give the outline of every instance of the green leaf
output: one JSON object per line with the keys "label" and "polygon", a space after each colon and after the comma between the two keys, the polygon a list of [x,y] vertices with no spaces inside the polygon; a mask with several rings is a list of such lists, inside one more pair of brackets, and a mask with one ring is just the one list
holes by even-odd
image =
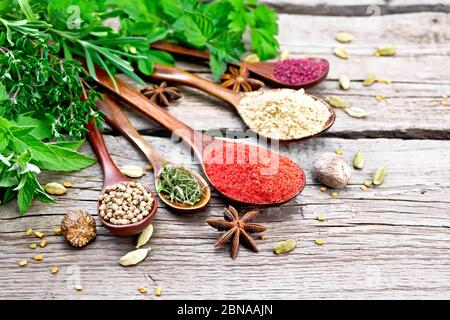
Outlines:
{"label": "green leaf", "polygon": [[4,101],[9,101],[9,96],[6,90],[6,88],[2,82],[0,82],[0,103]]}
{"label": "green leaf", "polygon": [[[35,128],[28,133],[25,134],[31,134],[40,140],[49,138],[52,136],[51,129],[51,125],[48,120],[38,119],[29,116],[25,114],[21,114],[15,119],[10,122],[18,127],[33,127]],[[14,131],[16,136],[21,133],[17,132],[19,131]]]}
{"label": "green leaf", "polygon": [[260,58],[264,60],[275,57],[277,53],[278,46],[279,46],[277,41],[272,35],[264,29],[256,28],[251,30],[251,40],[252,46],[255,51]]}
{"label": "green leaf", "polygon": [[81,140],[79,141],[69,141],[51,142],[47,144],[50,146],[56,146],[60,147],[74,151],[76,151],[84,144],[85,140]]}
{"label": "green leaf", "polygon": [[22,11],[26,17],[29,22],[36,20],[36,17],[28,1],[26,0],[18,0],[18,3]]}
{"label": "green leaf", "polygon": [[30,207],[33,199],[34,189],[33,184],[28,181],[30,179],[36,178],[32,174],[28,175],[29,174],[22,176],[21,180],[21,184],[23,180],[23,187],[19,189],[17,197],[18,203],[19,212],[22,216]]}
{"label": "green leaf", "polygon": [[141,72],[146,75],[151,75],[153,72],[155,62],[156,63],[167,65],[173,65],[175,62],[174,58],[169,54],[165,52],[156,50],[147,50],[147,51],[143,53],[146,55],[147,59],[143,59],[138,61],[138,67],[140,71]]}
{"label": "green leaf", "polygon": [[192,13],[179,17],[181,18],[177,19],[173,25],[174,30],[178,32],[183,35],[183,39],[189,44],[195,47],[201,47],[205,46],[209,38],[211,38],[214,34],[214,26],[212,21],[207,17],[201,14],[196,13]]}

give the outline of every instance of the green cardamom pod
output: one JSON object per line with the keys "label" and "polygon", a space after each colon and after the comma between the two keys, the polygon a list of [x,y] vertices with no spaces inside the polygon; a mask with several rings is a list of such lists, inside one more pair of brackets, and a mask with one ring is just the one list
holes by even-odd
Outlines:
{"label": "green cardamom pod", "polygon": [[385,166],[382,166],[374,173],[373,178],[373,184],[376,185],[381,185],[384,181],[386,174],[387,176],[387,171]]}
{"label": "green cardamom pod", "polygon": [[147,244],[153,233],[153,227],[151,224],[143,230],[140,234],[137,241],[136,249],[138,249],[146,244]]}
{"label": "green cardamom pod", "polygon": [[348,105],[347,101],[340,97],[336,96],[329,96],[324,99],[333,107],[338,108],[347,108],[348,106]]}
{"label": "green cardamom pod", "polygon": [[120,257],[119,263],[123,266],[129,266],[138,264],[140,262],[145,259],[148,253],[151,249],[152,248],[148,248],[146,249],[138,249],[130,252],[125,255],[121,258]]}
{"label": "green cardamom pod", "polygon": [[353,164],[354,168],[358,169],[362,169],[364,165],[365,161],[364,154],[360,151],[358,151],[355,155],[353,159]]}
{"label": "green cardamom pod", "polygon": [[373,85],[376,81],[376,77],[375,74],[368,74],[364,80],[363,83],[364,86],[369,86]]}
{"label": "green cardamom pod", "polygon": [[382,56],[391,56],[395,55],[396,51],[396,47],[393,45],[385,45],[387,46],[380,47],[376,50],[375,55]]}
{"label": "green cardamom pod", "polygon": [[350,88],[351,81],[348,76],[344,75],[342,75],[341,77],[340,75],[338,82],[339,80],[340,87],[344,90],[349,90]]}
{"label": "green cardamom pod", "polygon": [[294,239],[289,239],[289,240],[278,242],[277,242],[273,248],[273,252],[276,254],[284,254],[289,252],[293,250],[296,246],[298,241]]}
{"label": "green cardamom pod", "polygon": [[348,59],[348,52],[345,48],[341,47],[336,47],[333,51],[334,55],[342,59]]}
{"label": "green cardamom pod", "polygon": [[366,117],[366,113],[364,109],[356,107],[349,107],[351,108],[346,108],[345,110],[349,116],[356,118],[362,118]]}
{"label": "green cardamom pod", "polygon": [[341,43],[348,43],[352,41],[353,39],[352,35],[348,33],[344,32],[342,32],[337,34],[336,33],[335,40]]}

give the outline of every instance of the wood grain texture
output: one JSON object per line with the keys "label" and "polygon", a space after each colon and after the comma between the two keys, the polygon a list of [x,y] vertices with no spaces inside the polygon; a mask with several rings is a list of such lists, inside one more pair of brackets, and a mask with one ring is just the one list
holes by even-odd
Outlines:
{"label": "wood grain texture", "polygon": [[324,15],[343,16],[369,16],[375,14],[389,14],[406,13],[427,11],[442,12],[450,12],[450,2],[447,0],[333,0],[261,0],[266,4],[273,7],[279,12],[298,14],[306,14],[324,16]]}
{"label": "wood grain texture", "polygon": [[[365,15],[368,4],[376,4],[395,13],[427,9],[448,11],[449,1],[365,1],[343,0],[267,1],[287,12],[301,12],[305,15],[280,14],[280,43],[295,57],[311,55],[329,59],[331,63],[329,79],[309,92],[319,96],[340,94],[353,106],[363,107],[371,114],[364,120],[352,119],[339,110],[335,126],[324,136],[304,142],[281,145],[279,149],[303,167],[307,176],[307,186],[298,198],[280,207],[264,208],[256,221],[269,227],[267,240],[257,240],[260,250],[259,255],[242,248],[235,262],[230,259],[228,248],[214,249],[212,245],[219,233],[205,223],[206,218],[221,216],[225,202],[214,192],[209,206],[199,214],[182,216],[169,211],[161,204],[154,223],[155,232],[149,244],[152,248],[149,258],[136,267],[122,268],[117,260],[134,247],[135,239],[114,237],[99,225],[97,239],[85,249],[74,249],[52,231],[68,210],[83,209],[95,214],[96,200],[103,184],[99,164],[73,174],[42,173],[40,182],[71,181],[74,186],[52,206],[36,202],[25,216],[19,217],[14,202],[0,207],[0,299],[158,299],[151,294],[156,286],[162,287],[162,299],[287,299],[311,298],[376,299],[401,298],[418,299],[448,299],[450,295],[450,201],[448,195],[450,184],[450,107],[440,106],[441,95],[450,95],[450,82],[447,68],[450,52],[450,15],[443,13],[415,13],[367,18],[323,15]],[[214,130],[220,135],[224,129],[241,130],[246,128],[236,114],[221,102],[195,90],[182,88],[186,97],[167,110],[198,130]],[[312,178],[311,162],[320,152],[342,149],[348,161],[359,148],[366,154],[365,170],[354,170],[351,184],[333,199],[328,192],[319,192],[320,184]],[[171,161],[185,163],[196,170],[200,169],[186,149],[177,142],[170,142],[168,133],[137,114],[128,112],[131,121],[154,147]],[[106,142],[117,164],[147,165],[144,157],[115,132],[107,128]],[[339,30],[353,33],[355,40],[348,47],[350,54],[349,61],[340,60],[330,54],[335,46],[334,36]],[[384,185],[365,191],[359,188],[381,164],[388,167],[388,175]],[[298,247],[288,255],[276,256],[271,252],[274,242],[290,238],[299,239]],[[38,239],[25,237],[26,228],[45,231],[48,246],[30,250],[27,246]],[[394,43],[398,48],[397,57],[377,58],[373,56],[373,48],[385,43]],[[362,86],[361,81],[368,72],[395,81],[389,85],[376,84],[368,88]],[[351,91],[341,92],[336,79],[345,72],[353,81]],[[207,67],[190,63],[179,63],[182,67],[210,78]],[[152,174],[148,174],[139,180],[154,189]],[[143,296],[136,289],[143,284],[149,288],[149,293]],[[31,258],[38,253],[44,254],[44,262],[34,262]],[[16,263],[27,258],[29,265],[21,269]],[[52,275],[49,268],[54,265],[60,268],[59,274]],[[386,101],[376,102],[375,95],[386,95]],[[83,292],[75,292],[74,284],[83,284]],[[319,222],[314,219],[319,215],[326,215],[327,221]],[[316,246],[315,239],[324,239],[325,245]],[[82,150],[92,154],[87,143]]]}
{"label": "wood grain texture", "polygon": [[[152,250],[148,259],[136,267],[124,268],[116,264],[120,256],[132,249],[135,239],[114,237],[100,226],[97,239],[85,249],[77,250],[70,248],[61,237],[52,235],[52,229],[58,225],[63,214],[72,209],[83,209],[95,214],[96,199],[101,187],[98,164],[72,175],[42,175],[41,182],[70,180],[75,185],[51,207],[36,203],[24,217],[19,217],[13,203],[2,208],[0,236],[2,245],[1,286],[10,290],[0,290],[0,298],[62,298],[155,299],[152,295],[140,295],[136,288],[141,285],[164,288],[160,299],[261,298],[446,298],[450,293],[449,255],[450,239],[448,214],[450,203],[446,194],[450,186],[449,181],[450,142],[388,139],[358,139],[319,138],[296,145],[281,146],[281,152],[296,160],[306,171],[308,184],[301,196],[281,207],[265,208],[255,220],[269,227],[267,240],[257,240],[261,253],[255,254],[241,248],[237,261],[231,261],[227,248],[213,249],[212,244],[219,233],[205,224],[207,217],[220,217],[224,204],[216,195],[206,211],[190,216],[180,216],[161,207],[154,222],[155,232],[150,242]],[[351,185],[335,199],[319,191],[319,185],[311,177],[311,161],[319,152],[336,150],[343,149],[348,160],[358,148],[364,150],[367,160],[367,167],[361,171],[355,170]],[[117,164],[146,165],[144,158],[121,137],[106,136],[106,142]],[[181,153],[183,146],[158,137],[145,137],[162,154],[170,154],[171,160],[189,162],[189,155]],[[359,187],[380,164],[386,164],[389,171],[385,184],[375,189],[361,191]],[[299,239],[298,249],[287,255],[275,256],[271,251],[274,242],[289,238]],[[48,233],[48,247],[31,250],[27,246],[36,239],[26,237],[24,233],[28,227]],[[38,263],[30,260],[38,252],[44,254],[44,261]],[[16,265],[20,259],[29,259],[29,265],[23,269]],[[56,275],[51,275],[49,269],[55,264],[62,270]],[[79,282],[84,286],[83,292],[74,292],[73,285]],[[148,175],[140,180],[152,187],[152,177]],[[327,222],[319,222],[314,219],[320,214],[327,216]],[[234,282],[229,282],[223,274],[234,273]],[[322,247],[314,244],[315,239],[324,239],[325,243]]]}

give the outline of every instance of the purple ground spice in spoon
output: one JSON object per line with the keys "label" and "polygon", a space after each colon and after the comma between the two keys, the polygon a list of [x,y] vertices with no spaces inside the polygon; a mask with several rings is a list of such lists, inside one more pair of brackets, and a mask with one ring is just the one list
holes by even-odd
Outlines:
{"label": "purple ground spice in spoon", "polygon": [[289,59],[275,63],[274,71],[273,72],[275,77],[280,81],[287,84],[292,85],[298,85],[307,84],[315,81],[320,78],[327,73],[329,68],[329,64],[326,60],[316,59],[310,59],[306,58],[304,59]]}

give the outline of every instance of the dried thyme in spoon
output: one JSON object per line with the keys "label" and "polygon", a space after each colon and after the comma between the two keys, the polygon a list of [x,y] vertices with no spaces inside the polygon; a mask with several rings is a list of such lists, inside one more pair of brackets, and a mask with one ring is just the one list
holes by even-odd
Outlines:
{"label": "dried thyme in spoon", "polygon": [[169,165],[165,164],[160,175],[159,176],[157,184],[157,192],[162,194],[171,201],[182,203],[189,205],[193,205],[200,201],[204,191],[192,173],[187,169],[181,166]]}

